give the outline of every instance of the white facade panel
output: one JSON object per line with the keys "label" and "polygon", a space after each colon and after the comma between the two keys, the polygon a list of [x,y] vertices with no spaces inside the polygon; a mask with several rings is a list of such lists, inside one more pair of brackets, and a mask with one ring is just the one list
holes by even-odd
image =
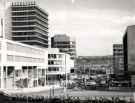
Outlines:
{"label": "white facade panel", "polygon": [[[48,54],[47,50],[35,47],[34,47],[20,43],[12,41],[5,39],[0,38],[1,49],[0,50],[1,60],[0,58],[1,71],[0,82],[1,80],[0,87],[2,89],[10,89],[27,88],[32,87],[45,86],[46,84],[46,70],[48,66]],[[18,48],[19,46],[19,50]]]}

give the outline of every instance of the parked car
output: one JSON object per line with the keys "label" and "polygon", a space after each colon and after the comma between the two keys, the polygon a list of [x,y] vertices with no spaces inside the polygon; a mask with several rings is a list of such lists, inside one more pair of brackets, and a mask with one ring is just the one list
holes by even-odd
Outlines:
{"label": "parked car", "polygon": [[85,85],[96,86],[98,84],[96,82],[92,81],[88,82],[86,82]]}

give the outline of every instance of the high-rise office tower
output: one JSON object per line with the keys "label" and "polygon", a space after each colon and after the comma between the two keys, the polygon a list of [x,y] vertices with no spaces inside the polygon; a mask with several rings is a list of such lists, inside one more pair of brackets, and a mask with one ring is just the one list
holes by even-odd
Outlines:
{"label": "high-rise office tower", "polygon": [[51,47],[54,48],[59,48],[60,53],[61,52],[64,52],[70,54],[71,58],[71,59],[75,60],[76,56],[76,43],[75,38],[68,36],[64,34],[59,34],[61,35],[56,35],[53,37],[51,37]]}
{"label": "high-rise office tower", "polygon": [[130,25],[132,26],[128,26],[123,37],[123,46],[124,60],[124,65],[125,77],[127,77],[132,85],[133,86],[135,86],[135,25]]}
{"label": "high-rise office tower", "polygon": [[6,11],[6,19],[7,17],[6,26],[6,33],[5,38],[6,38],[23,43],[36,46],[41,47],[47,48],[48,46],[48,13],[42,9],[37,5],[36,5],[35,1],[31,2],[16,2],[11,4],[10,6]]}

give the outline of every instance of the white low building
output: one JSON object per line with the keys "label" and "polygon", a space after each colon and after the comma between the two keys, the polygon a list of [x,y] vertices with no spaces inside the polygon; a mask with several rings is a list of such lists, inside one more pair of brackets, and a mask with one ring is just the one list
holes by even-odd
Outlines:
{"label": "white low building", "polygon": [[39,48],[32,46],[27,45],[9,40],[0,38],[0,89],[8,90],[9,89],[27,88],[31,88],[41,86],[46,86],[46,72],[48,65],[48,54],[47,50]]}
{"label": "white low building", "polygon": [[74,61],[70,59],[70,55],[68,54],[59,52],[59,49],[55,48],[49,48],[48,51],[48,66],[47,75],[47,79],[48,83],[47,83],[48,85],[57,84],[61,84],[61,82],[67,78],[68,79],[69,79],[69,75],[71,70],[74,66]]}

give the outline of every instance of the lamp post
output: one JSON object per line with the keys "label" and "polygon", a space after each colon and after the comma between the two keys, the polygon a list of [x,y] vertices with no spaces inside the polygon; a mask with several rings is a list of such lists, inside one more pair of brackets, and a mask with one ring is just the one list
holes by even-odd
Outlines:
{"label": "lamp post", "polygon": [[86,84],[85,81],[86,83],[85,76],[85,66],[86,60],[83,60],[82,63],[83,63],[84,75],[84,86]]}
{"label": "lamp post", "polygon": [[[67,70],[67,57],[66,56],[69,55],[70,55],[71,50],[70,49],[65,51],[66,53],[65,54],[65,69],[66,81],[64,87],[64,92],[66,93],[66,97],[68,95],[67,92],[67,77],[68,79]],[[68,66],[69,66],[69,65],[68,64]]]}
{"label": "lamp post", "polygon": [[89,79],[91,75],[91,63],[89,63]]}
{"label": "lamp post", "polygon": [[66,68],[67,70],[66,65],[66,61],[67,63],[66,58],[66,52],[65,54],[65,75],[66,75],[65,79],[64,92],[67,93],[67,71]]}

